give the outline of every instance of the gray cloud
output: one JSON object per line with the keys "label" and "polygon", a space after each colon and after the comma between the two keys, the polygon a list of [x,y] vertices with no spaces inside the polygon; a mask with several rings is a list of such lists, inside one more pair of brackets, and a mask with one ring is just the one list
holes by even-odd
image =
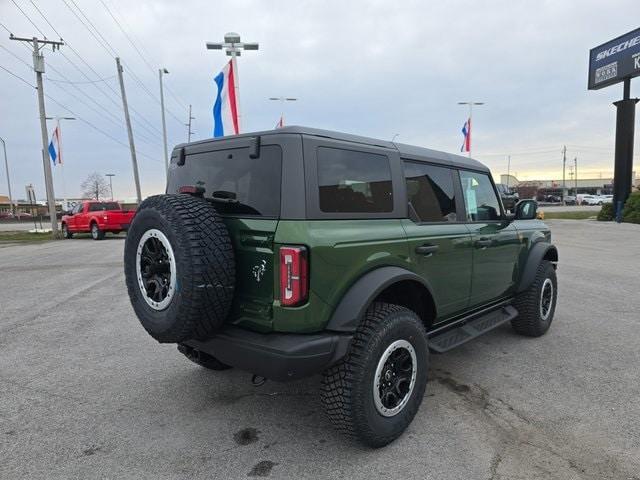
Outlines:
{"label": "gray cloud", "polygon": [[[246,41],[260,41],[260,51],[246,53],[239,60],[244,131],[272,128],[279,116],[280,105],[266,98],[281,95],[300,97],[300,101],[286,106],[286,122],[388,138],[399,132],[399,141],[455,152],[461,143],[460,129],[467,112],[455,102],[470,99],[486,101],[474,114],[474,154],[498,173],[505,170],[505,155],[512,152],[512,170],[527,178],[556,176],[561,172],[560,147],[567,143],[570,157],[579,156],[582,172],[611,174],[615,115],[611,102],[621,97],[621,86],[593,92],[586,91],[587,50],[637,26],[638,0],[596,1],[381,2],[239,1],[228,3],[195,0],[126,2],[122,0],[105,0],[128,33],[141,47],[150,69],[130,44],[99,0],[76,1],[110,45],[101,47],[61,0],[43,0],[36,3],[52,24],[105,81],[100,87],[90,84],[71,85],[54,81],[64,76],[75,81],[87,81],[67,58],[93,79],[97,76],[66,46],[59,52],[45,51],[48,63],[46,93],[126,146],[122,146],[80,121],[62,124],[66,162],[63,176],[55,170],[56,194],[73,196],[78,195],[80,181],[92,171],[118,174],[113,185],[117,197],[133,195],[129,152],[118,98],[106,85],[118,92],[111,47],[124,59],[127,69],[125,75],[130,103],[139,114],[134,122],[144,194],[162,191],[164,180],[159,106],[153,98],[158,96],[157,67],[164,66],[172,72],[165,79],[172,93],[167,93],[169,141],[172,145],[186,140],[187,104],[194,104],[196,139],[208,137],[211,129],[212,78],[227,60],[221,52],[204,50],[205,41],[220,41],[225,31],[238,31]],[[44,194],[35,91],[0,70],[1,106],[0,135],[7,140],[15,192],[22,196],[24,183],[34,183],[41,198]],[[32,36],[36,30],[10,1],[0,4],[0,22],[18,36]],[[35,84],[32,71],[0,47],[0,64]],[[19,5],[51,39],[57,36],[28,1]],[[6,32],[0,28],[0,45],[30,63],[28,50],[8,40]],[[47,101],[48,114],[69,114],[51,101]],[[2,171],[0,193],[6,189]],[[132,73],[145,85],[139,86]]]}

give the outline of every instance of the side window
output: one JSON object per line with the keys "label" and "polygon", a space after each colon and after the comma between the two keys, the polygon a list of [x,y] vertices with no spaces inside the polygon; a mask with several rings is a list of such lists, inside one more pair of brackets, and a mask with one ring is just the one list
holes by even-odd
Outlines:
{"label": "side window", "polygon": [[501,210],[499,201],[490,179],[490,177],[486,174],[461,170],[460,175],[463,190],[468,221],[476,221],[501,220]]}
{"label": "side window", "polygon": [[408,201],[411,216],[421,222],[439,222],[456,221],[456,210],[455,193],[451,170],[449,168],[408,161],[404,161],[404,167]]}
{"label": "side window", "polygon": [[319,203],[321,212],[342,213],[362,213],[393,212],[393,197],[391,175],[389,159],[384,155],[324,147],[319,147],[317,154],[317,168],[319,191]]}
{"label": "side window", "polygon": [[92,212],[100,210],[99,205],[100,204],[94,203],[90,203],[89,206],[88,211],[91,212]]}

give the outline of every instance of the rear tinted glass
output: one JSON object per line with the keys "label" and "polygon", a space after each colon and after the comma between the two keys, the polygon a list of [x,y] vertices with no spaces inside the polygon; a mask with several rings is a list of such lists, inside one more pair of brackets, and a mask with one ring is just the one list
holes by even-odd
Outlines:
{"label": "rear tinted glass", "polygon": [[281,168],[282,150],[278,145],[261,146],[259,158],[249,158],[249,148],[229,149],[197,154],[187,155],[184,166],[176,166],[171,172],[168,191],[176,193],[181,186],[199,186],[205,189],[204,197],[213,203],[220,213],[242,216],[259,216],[278,217],[280,212]]}
{"label": "rear tinted glass", "polygon": [[317,155],[317,161],[320,209],[324,212],[344,212],[349,213],[364,212],[368,213],[383,212],[391,212],[393,208],[393,197],[390,166],[387,156],[363,152],[323,147],[319,147]]}

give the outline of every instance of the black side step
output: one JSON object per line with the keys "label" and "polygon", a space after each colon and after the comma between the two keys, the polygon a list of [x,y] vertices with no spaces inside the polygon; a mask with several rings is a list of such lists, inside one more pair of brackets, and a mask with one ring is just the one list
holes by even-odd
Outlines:
{"label": "black side step", "polygon": [[511,305],[506,305],[476,317],[459,326],[441,333],[435,333],[434,336],[429,338],[429,346],[431,350],[438,353],[442,353],[452,349],[489,331],[502,324],[515,318],[518,314],[517,310]]}

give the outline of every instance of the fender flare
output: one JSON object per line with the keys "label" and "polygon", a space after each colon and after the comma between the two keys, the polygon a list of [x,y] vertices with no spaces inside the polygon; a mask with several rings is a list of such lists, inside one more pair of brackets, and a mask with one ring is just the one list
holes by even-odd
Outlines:
{"label": "fender flare", "polygon": [[539,265],[547,255],[551,257],[551,261],[556,262],[558,261],[558,252],[556,246],[544,241],[538,241],[531,248],[516,291],[520,293],[527,289],[534,280]]}
{"label": "fender flare", "polygon": [[355,332],[366,310],[373,301],[383,290],[397,282],[407,280],[416,281],[425,287],[433,299],[432,290],[426,281],[418,275],[406,269],[392,266],[378,268],[367,273],[361,277],[353,284],[342,298],[335,309],[327,325],[326,330],[342,332]]}

